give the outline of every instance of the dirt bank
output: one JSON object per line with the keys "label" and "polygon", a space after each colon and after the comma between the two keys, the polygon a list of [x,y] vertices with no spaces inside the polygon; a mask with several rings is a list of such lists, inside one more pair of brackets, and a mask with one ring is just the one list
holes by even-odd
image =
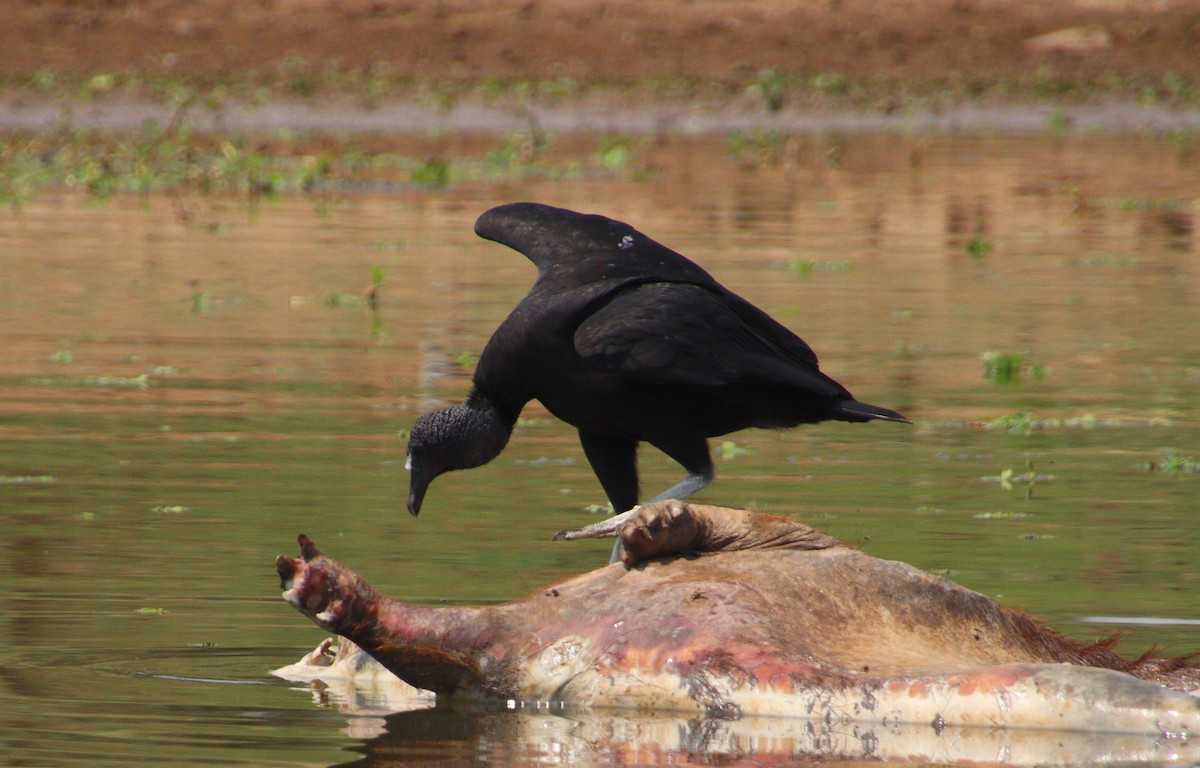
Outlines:
{"label": "dirt bank", "polygon": [[884,99],[900,90],[938,88],[971,93],[1033,89],[1036,95],[1056,95],[1092,87],[1158,91],[1165,98],[1193,97],[1200,75],[1200,0],[811,0],[696,0],[656,3],[633,0],[273,0],[0,0],[0,74],[19,83],[45,71],[83,75],[128,71],[204,79],[294,77],[296,72],[369,71],[394,79],[452,81],[569,79],[579,84],[675,82],[743,88],[765,68],[775,68],[788,79],[836,95],[855,90],[864,98]]}

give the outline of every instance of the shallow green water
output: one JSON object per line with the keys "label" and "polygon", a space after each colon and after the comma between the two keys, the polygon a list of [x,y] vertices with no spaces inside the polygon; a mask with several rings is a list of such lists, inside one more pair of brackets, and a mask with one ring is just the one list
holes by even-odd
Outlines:
{"label": "shallow green water", "polygon": [[[472,236],[474,216],[495,203],[527,198],[620,217],[687,255],[806,338],[830,372],[863,400],[905,411],[915,426],[831,424],[783,433],[752,431],[730,436],[704,500],[796,516],[873,554],[935,569],[1082,638],[1126,630],[1125,650],[1200,648],[1200,476],[1178,458],[1200,457],[1200,268],[1195,229],[1200,156],[1190,144],[1151,137],[862,137],[804,140],[777,165],[749,170],[727,158],[725,141],[676,139],[638,146],[639,173],[460,184],[447,191],[414,190],[269,202],[117,200],[96,208],[76,200],[49,200],[0,216],[0,566],[0,720],[9,764],[84,765],[137,763],[336,764],[368,751],[380,764],[447,760],[537,764],[580,759],[575,738],[548,719],[423,715],[435,741],[367,738],[375,729],[267,675],[315,646],[322,634],[279,600],[273,556],[293,552],[300,530],[394,597],[428,603],[505,601],[605,561],[605,542],[550,543],[551,532],[591,521],[602,496],[571,430],[532,404],[505,454],[486,468],[445,476],[433,485],[419,521],[404,513],[403,429],[422,411],[465,393],[475,353],[533,280],[533,267],[517,254]],[[678,479],[680,470],[649,448],[642,455],[643,487],[652,494]],[[982,353],[1022,354],[1019,381],[987,379]],[[376,311],[361,298],[377,267],[386,271]],[[985,425],[1016,412],[1031,414],[1014,432]],[[547,729],[540,749],[522,747],[529,729]],[[414,716],[389,723],[394,733],[416,727]],[[1180,472],[1151,471],[1175,455]],[[619,761],[592,751],[591,764]]]}

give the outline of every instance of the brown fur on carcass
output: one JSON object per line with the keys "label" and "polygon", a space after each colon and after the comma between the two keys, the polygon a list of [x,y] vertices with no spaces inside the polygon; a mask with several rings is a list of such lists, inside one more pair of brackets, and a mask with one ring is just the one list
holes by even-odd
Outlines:
{"label": "brown fur on carcass", "polygon": [[[511,604],[478,608],[422,608],[404,605],[381,596],[356,575],[321,554],[302,536],[302,559],[280,557],[276,563],[290,602],[325,628],[349,638],[406,681],[441,694],[586,699],[595,686],[604,687],[606,700],[620,699],[621,680],[661,675],[679,682],[691,700],[717,713],[732,705],[727,688],[779,691],[786,696],[816,689],[830,691],[985,668],[1012,669],[1004,665],[1067,663],[1115,670],[1183,691],[1200,686],[1195,657],[1126,659],[1114,652],[1112,639],[1084,646],[982,595],[902,563],[873,558],[794,521],[745,511],[668,501],[642,508],[619,532],[625,550],[624,562],[586,573]],[[627,694],[633,702],[650,695],[651,687]]]}

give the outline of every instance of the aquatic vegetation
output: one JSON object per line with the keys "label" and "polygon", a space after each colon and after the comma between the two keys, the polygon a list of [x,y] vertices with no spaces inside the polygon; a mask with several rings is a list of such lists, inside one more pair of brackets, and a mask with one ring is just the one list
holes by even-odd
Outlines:
{"label": "aquatic vegetation", "polygon": [[250,147],[247,141],[233,136],[215,140],[183,132],[171,134],[153,128],[128,135],[114,135],[82,130],[63,130],[55,133],[15,136],[0,147],[0,202],[18,207],[43,189],[54,188],[83,192],[100,201],[120,192],[140,195],[177,191],[257,196],[310,191],[332,171],[333,161],[328,155],[305,155],[295,156],[278,147]]}
{"label": "aquatic vegetation", "polygon": [[813,88],[823,94],[828,95],[841,96],[851,92],[851,83],[847,76],[838,72],[821,72],[811,78],[810,82]]}
{"label": "aquatic vegetation", "polygon": [[92,376],[66,377],[36,377],[26,380],[29,384],[38,386],[59,387],[75,387],[128,388],[147,389],[151,384],[151,375],[143,374],[135,377],[117,376]]}
{"label": "aquatic vegetation", "polygon": [[314,70],[305,58],[296,54],[290,54],[278,63],[276,67],[277,82],[286,94],[297,96],[312,96],[319,90],[322,84],[320,73]]}
{"label": "aquatic vegetation", "polygon": [[992,512],[982,512],[972,515],[973,519],[988,520],[1021,520],[1033,517],[1031,513],[1026,512],[1004,511],[996,511]]}
{"label": "aquatic vegetation", "polygon": [[413,169],[412,180],[414,184],[434,189],[444,189],[449,185],[450,173],[450,167],[446,160],[436,157]]}
{"label": "aquatic vegetation", "polygon": [[507,173],[513,170],[533,165],[538,162],[548,143],[548,136],[536,120],[531,119],[528,130],[510,133],[506,135],[501,146],[490,152],[485,161],[491,168],[502,173]]}
{"label": "aquatic vegetation", "polygon": [[454,362],[458,367],[466,368],[474,366],[477,362],[479,358],[478,354],[468,351],[463,351],[455,356]]}
{"label": "aquatic vegetation", "polygon": [[762,97],[768,110],[773,113],[780,111],[784,105],[788,78],[778,67],[769,67],[761,70],[758,74],[756,81],[750,86],[748,90]]}
{"label": "aquatic vegetation", "polygon": [[984,373],[984,378],[1000,384],[1012,384],[1020,382],[1022,369],[1025,359],[1025,355],[1020,353],[1005,353],[997,351],[988,351],[980,355]]}
{"label": "aquatic vegetation", "polygon": [[518,466],[540,467],[547,466],[571,466],[575,463],[575,459],[570,457],[565,457],[556,459],[552,459],[546,456],[541,456],[531,459],[518,458],[513,463]]}
{"label": "aquatic vegetation", "polygon": [[[293,53],[257,68],[213,76],[182,73],[165,66],[129,67],[117,71],[85,72],[61,71],[45,68],[29,73],[13,72],[0,79],[0,86],[10,91],[24,91],[61,103],[97,101],[119,97],[174,105],[189,102],[213,112],[235,104],[262,106],[281,99],[320,100],[336,94],[371,110],[387,100],[426,104],[443,111],[455,110],[465,101],[484,99],[520,109],[536,101],[557,102],[595,91],[644,99],[677,98],[735,98],[744,93],[759,98],[770,113],[781,112],[790,97],[801,96],[809,100],[856,98],[886,104],[888,110],[925,109],[933,99],[940,106],[994,97],[1023,100],[1030,96],[1055,103],[1068,96],[1081,102],[1106,99],[1139,100],[1144,104],[1193,106],[1200,102],[1200,92],[1193,75],[1177,70],[1141,77],[1108,72],[1100,74],[1044,68],[1023,76],[987,78],[959,74],[926,82],[891,83],[832,70],[801,74],[774,65],[755,72],[741,68],[741,83],[670,76],[600,82],[579,80],[563,75],[544,78],[482,76],[477,78],[451,76],[443,71],[419,78],[384,59],[368,64],[351,64],[336,57],[318,61]],[[1068,127],[1062,110],[1052,112],[1047,123],[1052,133]]]}
{"label": "aquatic vegetation", "polygon": [[390,62],[378,61],[366,69],[358,79],[361,85],[360,101],[367,107],[376,107],[387,93],[392,89],[395,76]]}
{"label": "aquatic vegetation", "polygon": [[[1091,414],[1086,414],[1080,417],[1071,419],[1067,419],[1063,421],[1064,426],[1087,429],[1092,429],[1101,424],[1101,421],[1095,416]],[[1118,420],[1110,420],[1104,423],[1109,424]]]}
{"label": "aquatic vegetation", "polygon": [[[198,134],[181,124],[170,130],[152,128],[125,134],[64,128],[53,132],[9,135],[0,145],[0,205],[19,208],[46,190],[81,194],[95,201],[105,201],[116,195],[192,194],[242,197],[249,201],[295,194],[312,195],[318,203],[331,193],[365,184],[405,185],[410,183],[437,190],[465,181],[513,177],[572,178],[580,174],[578,159],[546,164],[540,156],[547,143],[546,135],[533,123],[528,131],[512,135],[502,147],[483,158],[438,155],[420,160],[383,148],[363,148],[354,139],[301,135],[284,130],[271,139],[222,133]],[[633,141],[623,138],[606,143],[599,157],[603,169],[621,173],[637,172]],[[222,224],[203,224],[219,234]]]}
{"label": "aquatic vegetation", "polygon": [[191,294],[191,305],[193,314],[201,314],[209,309],[211,302],[210,292],[197,290]]}
{"label": "aquatic vegetation", "polygon": [[1081,267],[1137,267],[1141,262],[1140,257],[1123,254],[1114,254],[1110,252],[1104,252],[1096,256],[1081,256],[1075,263]]}
{"label": "aquatic vegetation", "polygon": [[455,92],[453,90],[444,88],[437,88],[434,92],[434,101],[436,108],[439,112],[444,114],[452,111],[456,105],[457,99]]}
{"label": "aquatic vegetation", "polygon": [[1163,418],[1133,419],[1125,417],[1114,417],[1102,418],[1090,413],[1068,417],[1051,417],[1041,418],[1027,412],[1016,412],[981,424],[985,430],[1002,432],[1019,437],[1028,436],[1034,432],[1061,429],[1072,429],[1091,430],[1101,428],[1139,428],[1169,426],[1171,422]]}
{"label": "aquatic vegetation", "polygon": [[634,161],[634,150],[630,139],[622,137],[605,136],[598,154],[598,160],[601,166],[607,170],[612,171],[623,170]]}
{"label": "aquatic vegetation", "polygon": [[1162,86],[1171,100],[1184,102],[1193,100],[1196,95],[1196,89],[1188,77],[1171,69],[1162,76]]}
{"label": "aquatic vegetation", "polygon": [[775,130],[758,128],[746,131],[734,130],[728,132],[726,140],[727,156],[736,163],[747,167],[775,167],[796,155],[793,140],[786,133]]}
{"label": "aquatic vegetation", "polygon": [[1047,128],[1051,135],[1056,138],[1061,138],[1067,131],[1070,127],[1071,123],[1070,119],[1064,111],[1060,109],[1054,109],[1047,118]]}
{"label": "aquatic vegetation", "polygon": [[358,296],[359,295],[340,293],[332,293],[324,296],[323,303],[330,308],[355,307],[369,306],[370,302],[370,297]]}
{"label": "aquatic vegetation", "polygon": [[371,311],[371,321],[369,337],[374,345],[381,346],[392,346],[393,340],[385,326],[383,317],[380,311],[380,298],[386,279],[387,269],[380,265],[374,265],[371,270],[371,283],[365,294],[365,300]]}
{"label": "aquatic vegetation", "polygon": [[751,449],[739,445],[731,440],[724,440],[717,447],[716,453],[722,460],[729,461],[751,452]]}
{"label": "aquatic vegetation", "polygon": [[566,76],[537,82],[536,89],[537,95],[551,100],[562,100],[578,92],[580,88],[580,84],[572,78]]}
{"label": "aquatic vegetation", "polygon": [[373,265],[371,271],[370,277],[371,281],[371,289],[376,292],[381,291],[384,286],[388,270],[383,265]]}
{"label": "aquatic vegetation", "polygon": [[527,161],[522,150],[524,144],[523,137],[510,134],[501,146],[491,152],[487,155],[486,162],[497,170],[505,172],[522,163]]}
{"label": "aquatic vegetation", "polygon": [[289,298],[289,305],[294,308],[319,303],[334,309],[353,307],[361,308],[366,307],[372,310],[372,338],[379,341],[383,332],[382,321],[379,311],[379,297],[385,282],[387,270],[378,264],[371,268],[370,283],[363,294],[353,294],[334,292],[323,296],[303,295],[294,295]]}
{"label": "aquatic vegetation", "polygon": [[1192,475],[1200,473],[1200,464],[1190,455],[1184,455],[1168,449],[1159,459],[1150,461],[1146,466],[1149,471],[1170,475]]}
{"label": "aquatic vegetation", "polygon": [[88,99],[98,95],[106,93],[113,90],[118,82],[116,76],[111,73],[97,73],[90,76],[84,81],[79,94],[81,98]]}
{"label": "aquatic vegetation", "polygon": [[1163,103],[1195,103],[1200,92],[1186,75],[1173,70],[1166,71],[1157,83],[1150,83],[1143,85],[1138,95],[1140,102],[1147,106]]}
{"label": "aquatic vegetation", "polygon": [[985,424],[985,428],[989,430],[1003,431],[1011,435],[1022,436],[1027,436],[1037,429],[1042,429],[1044,425],[1031,414],[1027,412],[1019,412],[1003,416]]}
{"label": "aquatic vegetation", "polygon": [[969,255],[977,259],[981,259],[992,251],[993,247],[991,243],[986,237],[981,234],[976,234],[969,239],[966,245],[966,249]]}
{"label": "aquatic vegetation", "polygon": [[384,325],[382,313],[380,314],[377,306],[371,305],[371,343],[378,347],[389,347],[394,346],[395,342]]}
{"label": "aquatic vegetation", "polygon": [[807,276],[819,272],[845,273],[854,272],[854,262],[847,260],[832,260],[818,261],[805,258],[789,260],[786,264],[786,268],[794,273]]}
{"label": "aquatic vegetation", "polygon": [[912,358],[927,352],[927,346],[921,342],[915,342],[908,339],[901,338],[896,340],[894,347],[894,355],[899,358]]}
{"label": "aquatic vegetation", "polygon": [[1019,474],[1011,467],[1005,469],[998,475],[981,477],[980,481],[999,484],[1004,491],[1011,491],[1019,486],[1023,488],[1025,500],[1031,500],[1036,483],[1054,480],[1056,476],[1036,472],[1032,459],[1027,459],[1026,464],[1026,472]]}
{"label": "aquatic vegetation", "polygon": [[58,478],[51,475],[0,475],[0,485],[50,485],[58,482]]}
{"label": "aquatic vegetation", "polygon": [[[29,76],[22,87],[71,101],[78,88],[87,88],[94,98],[151,98],[175,109],[165,125],[152,125],[121,133],[74,128],[72,110],[64,107],[59,127],[47,131],[10,133],[0,145],[0,204],[17,208],[46,190],[64,191],[102,202],[118,195],[193,194],[242,197],[250,201],[295,194],[313,195],[317,206],[343,190],[367,184],[445,188],[479,180],[538,178],[563,179],[601,172],[635,180],[646,174],[648,147],[638,137],[608,136],[595,148],[547,160],[548,135],[531,116],[528,130],[515,131],[476,156],[436,142],[432,155],[412,157],[411,142],[387,144],[375,137],[318,135],[287,129],[268,136],[196,131],[194,115],[207,111],[214,115],[256,102],[258,89],[266,89],[264,97],[313,98],[331,88],[361,89],[363,100],[408,94],[427,99],[440,92],[463,98],[533,99],[580,87],[568,81],[536,82],[489,80],[476,83],[411,82],[400,78],[385,65],[357,70],[337,69],[292,56],[253,85],[239,81],[210,83],[135,71],[96,73],[86,78],[47,71]],[[852,144],[834,134],[818,141],[785,131],[761,128],[728,132],[725,151],[731,160],[748,167],[774,167],[815,160],[837,165]],[[996,249],[996,241],[976,224],[974,239],[969,221],[953,247],[981,259]],[[1186,198],[1133,199],[1088,202],[1131,210],[1189,210]],[[808,98],[841,91],[846,78],[826,73],[811,78],[822,87]],[[697,88],[672,82],[639,86],[648,94],[664,89]],[[851,82],[846,88],[856,94],[860,85]],[[1184,93],[1178,82],[1172,93]],[[220,227],[220,222],[196,225]]]}
{"label": "aquatic vegetation", "polygon": [[831,167],[836,167],[841,165],[845,159],[848,146],[848,144],[844,136],[834,135],[831,140],[830,144],[825,150],[823,157],[825,163]]}
{"label": "aquatic vegetation", "polygon": [[1032,91],[1035,96],[1042,99],[1051,100],[1058,99],[1070,92],[1074,89],[1075,85],[1072,81],[1054,74],[1044,68],[1039,68],[1035,74],[1032,85]]}

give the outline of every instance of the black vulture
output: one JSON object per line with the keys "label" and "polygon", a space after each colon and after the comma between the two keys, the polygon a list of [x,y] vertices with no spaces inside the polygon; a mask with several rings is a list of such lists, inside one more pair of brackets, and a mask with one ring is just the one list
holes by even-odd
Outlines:
{"label": "black vulture", "polygon": [[430,483],[445,471],[483,466],[502,452],[525,403],[537,398],[553,415],[577,428],[582,448],[616,514],[638,505],[637,447],[643,441],[656,447],[686,468],[686,478],[648,501],[687,497],[709,484],[715,475],[707,439],[749,427],[785,428],[828,420],[908,422],[899,412],[856,401],[846,388],[819,370],[817,356],[800,337],[719,283],[698,265],[626,224],[611,219],[533,203],[514,203],[487,210],[475,223],[476,234],[520,251],[537,266],[537,282],[490,338],[479,359],[469,395],[463,403],[419,417],[410,434],[407,464],[412,476],[407,509],[417,516]]}

